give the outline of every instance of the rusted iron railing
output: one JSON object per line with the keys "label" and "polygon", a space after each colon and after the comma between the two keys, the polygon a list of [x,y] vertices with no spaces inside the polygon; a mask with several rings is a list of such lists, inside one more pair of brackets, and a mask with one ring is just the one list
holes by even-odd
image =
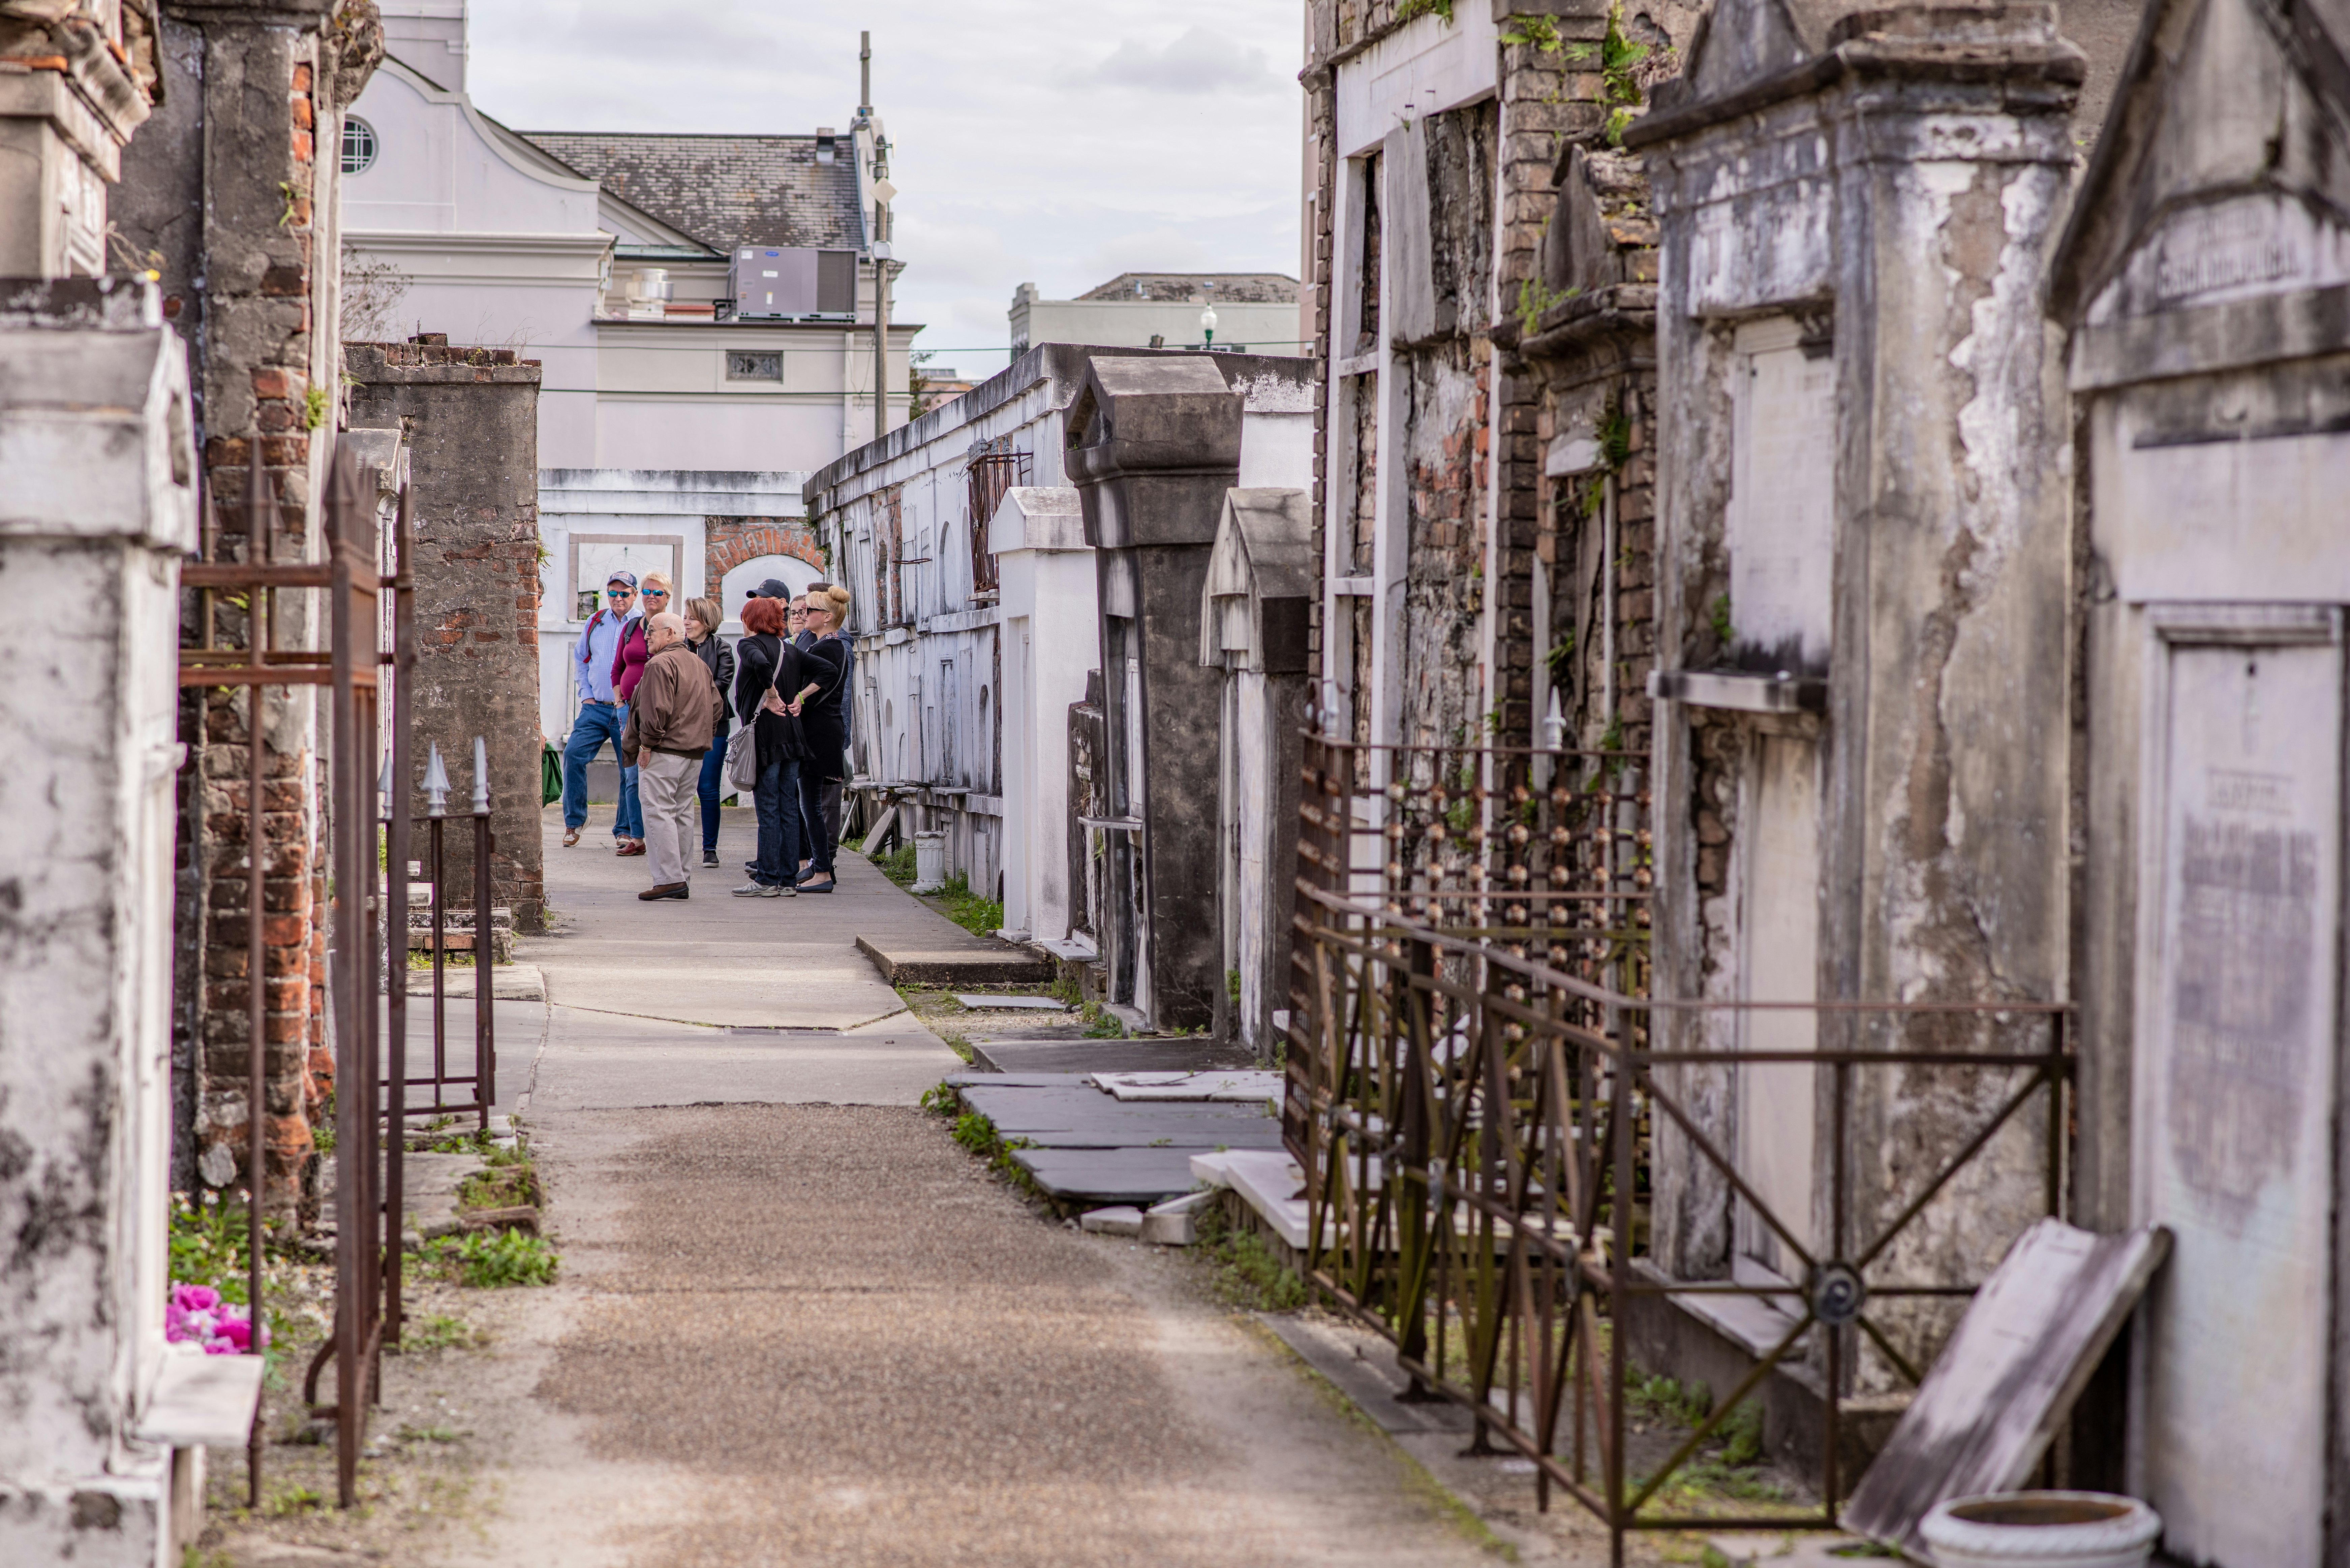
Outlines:
{"label": "rusted iron railing", "polygon": [[[478,1129],[485,1131],[496,1092],[494,979],[495,947],[491,873],[494,837],[492,828],[484,738],[477,736],[474,742],[471,888],[473,927],[471,938],[475,989],[473,1014],[474,1056],[471,1072],[452,1071],[449,1062],[446,1000],[449,888],[446,835],[451,782],[436,744],[430,752],[424,781],[428,847],[425,867],[430,890],[432,1049],[431,1075],[407,1076],[404,1061],[391,1074],[400,1087],[393,1115],[396,1123],[411,1116],[476,1116]],[[411,1087],[430,1094],[410,1105],[404,1094]],[[399,939],[404,947],[409,939],[405,920]],[[469,1098],[451,1098],[452,1090],[467,1091]]]}
{"label": "rusted iron railing", "polygon": [[[2059,1211],[2070,1045],[2066,1008],[2026,1001],[1954,1005],[1666,1002],[1647,995],[1650,845],[1638,758],[1601,753],[1363,746],[1308,732],[1305,755],[1284,1137],[1306,1173],[1309,1279],[1336,1307],[1390,1339],[1416,1388],[1472,1412],[1481,1446],[1496,1439],[1534,1463],[1541,1506],[1561,1487],[1608,1526],[1617,1563],[1633,1530],[1835,1528],[1849,1478],[1839,1475],[1840,1421],[1858,1382],[1916,1385],[1955,1298],[1972,1293],[1942,1247],[1919,1245],[1916,1223],[1987,1148],[2024,1147],[2041,1166],[2040,1208]],[[1681,1442],[1638,1465],[1627,1444],[1635,1315],[1723,1295],[1774,1303],[1784,1332]],[[1821,1390],[1818,1502],[1741,1512],[1671,1507],[1677,1477],[1780,1367],[1798,1370]],[[1756,1070],[1805,1074],[1826,1168],[1808,1179],[1805,1213],[1781,1213],[1719,1123],[1722,1074]],[[1878,1161],[1864,1195],[1855,1172],[1856,1104],[1872,1075],[1949,1078],[1973,1116],[1919,1140],[1898,1191]],[[1773,1244],[1790,1274],[1713,1266],[1679,1278],[1658,1254],[1659,1221],[1682,1222],[1658,1187],[1684,1205],[1711,1201]],[[1754,1019],[1809,1019],[1805,1048],[1755,1045]]]}
{"label": "rusted iron railing", "polygon": [[[384,581],[377,562],[374,520],[350,452],[338,447],[330,468],[322,561],[280,563],[275,558],[281,519],[255,444],[249,472],[244,561],[209,559],[184,566],[182,584],[198,593],[198,644],[180,650],[179,684],[202,688],[244,687],[247,693],[247,925],[250,1304],[257,1355],[265,1324],[263,1206],[267,1153],[265,881],[270,857],[265,688],[324,686],[328,701],[328,823],[334,888],[328,975],[337,1076],[337,1320],[328,1346],[338,1364],[338,1489],[343,1505],[354,1503],[364,1404],[375,1386],[381,1323],[383,1157],[377,1079],[376,812],[368,794],[375,780],[379,648],[377,598]],[[324,593],[328,637],[324,649],[277,646],[282,595]],[[265,1430],[257,1413],[248,1449],[249,1496],[258,1504]],[[219,607],[224,598],[244,611],[243,646],[219,646]],[[206,554],[219,554],[207,529]]]}

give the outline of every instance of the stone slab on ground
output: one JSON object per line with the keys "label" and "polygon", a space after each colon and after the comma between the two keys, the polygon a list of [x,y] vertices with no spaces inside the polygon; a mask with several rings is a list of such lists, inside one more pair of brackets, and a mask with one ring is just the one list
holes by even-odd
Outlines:
{"label": "stone slab on ground", "polygon": [[1180,1147],[1073,1148],[1035,1147],[1014,1150],[1012,1158],[1050,1196],[1070,1201],[1149,1204],[1191,1190],[1193,1185],[1188,1157],[1193,1151]]}
{"label": "stone slab on ground", "polygon": [[1031,1038],[973,1041],[974,1064],[998,1072],[1083,1074],[1104,1071],[1191,1071],[1250,1068],[1257,1065],[1246,1049],[1193,1037],[1125,1039],[1039,1039]]}
{"label": "stone slab on ground", "polygon": [[1069,1010],[1069,1004],[1049,996],[979,993],[957,993],[954,999],[967,1008],[977,1010],[1036,1011],[1066,1012]]}
{"label": "stone slab on ground", "polygon": [[[496,1001],[545,1001],[546,981],[543,970],[533,964],[493,965],[493,998]],[[443,976],[443,995],[452,998],[472,998],[476,991],[476,967],[469,965],[445,967]],[[406,993],[411,997],[431,997],[432,987],[432,970],[411,968],[407,972]]]}
{"label": "stone slab on ground", "polygon": [[403,1220],[405,1230],[421,1234],[426,1226],[448,1220],[458,1208],[458,1186],[465,1176],[483,1167],[481,1158],[474,1153],[454,1154],[407,1152],[402,1155]]}
{"label": "stone slab on ground", "polygon": [[1260,1105],[1211,1102],[1123,1102],[1086,1084],[997,1085],[968,1081],[960,1089],[966,1105],[988,1117],[1003,1138],[1022,1138],[1046,1147],[1277,1148],[1281,1124]]}
{"label": "stone slab on ground", "polygon": [[1280,1099],[1284,1082],[1281,1074],[1247,1070],[1124,1073],[1104,1070],[1092,1075],[1098,1086],[1124,1103],[1140,1101],[1263,1103]]}
{"label": "stone slab on ground", "polygon": [[970,937],[967,945],[946,940],[936,932],[923,931],[906,934],[858,934],[856,946],[891,985],[936,985],[1014,984],[1050,981],[1051,968],[1024,950],[999,941]]}

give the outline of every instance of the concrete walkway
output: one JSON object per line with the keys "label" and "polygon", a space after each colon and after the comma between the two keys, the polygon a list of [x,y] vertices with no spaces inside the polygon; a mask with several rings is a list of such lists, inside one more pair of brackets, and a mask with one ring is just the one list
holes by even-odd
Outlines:
{"label": "concrete walkway", "polygon": [[435,1542],[438,1562],[515,1568],[714,1568],[720,1564],[1343,1565],[1451,1568],[1485,1561],[1402,1451],[1344,1409],[1256,1324],[1207,1301],[1190,1259],[1066,1229],[1032,1210],[910,1100],[960,1063],[907,1014],[836,1034],[755,1033],[678,1022],[858,1024],[889,1012],[895,995],[858,972],[853,938],[877,922],[939,919],[856,859],[843,865],[844,895],[785,902],[704,899],[661,908],[636,902],[645,872],[589,836],[575,851],[548,848],[548,889],[564,933],[525,947],[547,971],[551,1002],[518,1111],[537,1151],[564,1271],[556,1287],[495,1293],[480,1304],[499,1345],[474,1386],[473,1420],[492,1445],[485,1510]]}
{"label": "concrete walkway", "polygon": [[549,807],[543,819],[546,888],[554,935],[518,943],[516,957],[545,970],[548,1002],[556,1005],[709,1025],[851,1029],[901,1012],[900,1000],[853,943],[858,933],[910,943],[968,940],[962,929],[900,891],[859,855],[839,856],[837,892],[774,899],[733,898],[730,890],[748,881],[743,864],[755,854],[755,821],[748,808],[723,812],[718,868],[691,867],[689,900],[644,903],[637,896],[650,885],[647,858],[614,855],[610,806],[595,806],[577,847],[563,848],[560,808]]}

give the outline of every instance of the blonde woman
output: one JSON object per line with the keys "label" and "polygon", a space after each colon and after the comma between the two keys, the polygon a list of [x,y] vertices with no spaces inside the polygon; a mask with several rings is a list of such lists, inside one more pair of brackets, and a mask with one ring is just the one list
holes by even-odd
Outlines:
{"label": "blonde woman", "polygon": [[847,696],[852,659],[849,644],[839,629],[851,597],[845,589],[819,581],[810,586],[804,597],[803,628],[811,639],[804,651],[813,684],[789,710],[800,719],[808,754],[800,770],[803,820],[807,836],[808,861],[800,892],[828,893],[835,888],[834,856],[841,814],[842,783],[847,774]]}

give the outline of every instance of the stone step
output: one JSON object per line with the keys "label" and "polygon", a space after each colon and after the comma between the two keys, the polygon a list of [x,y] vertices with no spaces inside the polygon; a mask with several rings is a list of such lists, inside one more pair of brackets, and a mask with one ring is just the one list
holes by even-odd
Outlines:
{"label": "stone step", "polygon": [[1036,984],[1051,981],[1051,967],[1025,950],[972,939],[968,946],[922,939],[875,938],[859,935],[855,943],[890,983],[953,986],[990,984]]}

